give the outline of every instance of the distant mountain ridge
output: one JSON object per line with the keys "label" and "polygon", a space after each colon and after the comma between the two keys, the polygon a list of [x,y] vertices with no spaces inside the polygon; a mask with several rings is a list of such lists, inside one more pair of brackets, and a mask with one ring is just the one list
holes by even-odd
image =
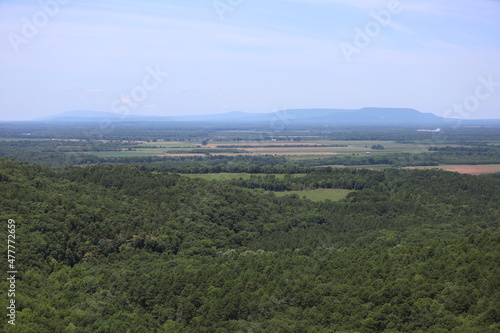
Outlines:
{"label": "distant mountain ridge", "polygon": [[[440,117],[430,113],[425,113],[409,108],[388,108],[369,107],[360,109],[291,109],[283,110],[271,113],[251,113],[236,111],[218,114],[177,116],[154,116],[132,115],[121,115],[109,112],[84,110],[69,111],[57,115],[35,119],[35,121],[56,122],[84,121],[89,122],[97,122],[105,120],[119,122],[140,121],[144,122],[153,121],[206,124],[208,125],[219,124],[240,126],[245,125],[267,126],[276,127],[308,125],[306,126],[443,126],[455,120]],[[462,122],[474,122],[471,120],[465,120]],[[500,121],[495,122],[500,126]]]}

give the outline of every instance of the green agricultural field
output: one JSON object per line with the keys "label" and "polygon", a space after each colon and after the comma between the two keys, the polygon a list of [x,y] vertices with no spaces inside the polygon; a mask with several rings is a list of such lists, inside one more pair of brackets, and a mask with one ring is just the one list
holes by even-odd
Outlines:
{"label": "green agricultural field", "polygon": [[[248,179],[253,175],[249,173],[207,173],[205,174],[184,174],[182,175],[187,177],[194,178],[199,178],[207,180],[230,180],[243,178],[244,179]],[[285,174],[276,174],[275,176],[279,179],[285,178]],[[304,174],[295,174],[291,176],[294,177],[298,177],[306,175]],[[257,174],[261,176],[263,175]]]}
{"label": "green agricultural field", "polygon": [[195,144],[192,142],[183,142],[173,141],[169,141],[167,142],[145,142],[140,144],[140,146],[142,146],[145,148],[149,148],[156,149],[153,147],[170,148],[193,148],[199,144]]}
{"label": "green agricultural field", "polygon": [[[206,145],[202,145],[201,141],[160,141],[154,142],[136,141],[130,146],[122,146],[120,151],[104,151],[100,148],[93,151],[88,151],[84,153],[103,158],[130,157],[145,157],[162,156],[166,157],[185,156],[196,154],[202,156],[207,154],[232,156],[237,155],[267,155],[284,156],[291,161],[297,161],[330,157],[334,155],[348,155],[365,156],[368,151],[371,156],[378,156],[402,153],[419,153],[428,152],[429,147],[445,147],[445,144],[438,145],[430,143],[402,143],[386,140],[337,140],[319,139],[315,137],[310,137],[303,141],[237,141],[229,139],[219,139],[211,141]],[[373,145],[380,145],[385,148],[381,150],[372,149]],[[64,148],[70,149],[74,146],[61,146],[56,149]],[[324,147],[315,147],[311,145],[324,145]],[[80,151],[75,146],[75,152]],[[298,144],[305,147],[297,147]]]}
{"label": "green agricultural field", "polygon": [[394,166],[386,164],[382,164],[378,165],[369,165],[353,166],[353,167],[361,169],[366,169],[379,170],[383,170],[389,168],[394,168]]}
{"label": "green agricultural field", "polygon": [[[253,145],[260,146],[255,148],[250,147],[237,149],[243,154],[267,155],[285,155],[294,160],[304,160],[321,157],[330,156],[333,154],[351,155],[350,154],[362,155],[368,152],[373,155],[384,155],[396,153],[418,153],[427,152],[429,147],[441,145],[419,144],[404,144],[391,141],[371,140],[373,141],[359,141],[309,140],[306,142],[277,142],[238,142],[237,144],[233,141],[220,141],[204,146],[196,142],[152,142],[138,143],[132,150],[124,149],[118,152],[116,151],[107,152],[99,151],[91,151],[86,153],[100,157],[123,157],[152,156],[174,154],[196,153],[197,149],[201,154],[210,149],[212,154],[217,154],[219,150],[221,154],[228,154],[232,155],[236,152],[231,152],[223,148],[217,148],[217,146],[246,145],[250,146]],[[285,147],[277,147],[275,146],[281,144],[301,144],[305,145],[309,144],[338,145],[344,145],[347,147]],[[382,145],[386,149],[380,150],[374,150],[370,148],[374,145]],[[267,144],[274,145],[274,147],[264,148],[262,146]]]}
{"label": "green agricultural field", "polygon": [[352,166],[332,165],[322,165],[321,167],[343,168],[348,168],[365,169],[380,170],[384,170],[390,168],[394,168],[394,166],[387,164],[376,164],[374,165],[358,165]]}
{"label": "green agricultural field", "polygon": [[207,180],[228,180],[237,179],[241,178],[248,179],[250,178],[251,174],[243,173],[208,173],[204,174],[184,174],[182,175],[191,178],[199,178]]}
{"label": "green agricultural field", "polygon": [[294,194],[297,194],[300,198],[305,197],[305,198],[316,202],[319,201],[329,200],[336,201],[340,200],[346,197],[349,193],[353,192],[352,190],[336,189],[314,189],[316,190],[304,191],[292,191],[278,192],[274,192],[276,196],[282,196]]}
{"label": "green agricultural field", "polygon": [[161,153],[159,152],[151,152],[142,150],[132,151],[128,151],[124,150],[122,151],[96,151],[86,152],[87,154],[103,158],[116,157],[140,157],[155,156]]}

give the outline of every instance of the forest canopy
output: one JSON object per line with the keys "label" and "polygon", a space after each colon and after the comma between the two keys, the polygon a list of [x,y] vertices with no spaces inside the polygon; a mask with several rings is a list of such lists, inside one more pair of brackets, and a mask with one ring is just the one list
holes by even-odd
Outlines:
{"label": "forest canopy", "polygon": [[[492,178],[471,176],[435,170],[406,170],[390,169],[383,171],[327,168],[306,174],[283,177],[260,176],[247,180],[208,181],[163,171],[153,171],[130,166],[111,166],[67,167],[56,170],[2,158],[0,164],[1,218],[16,220],[19,243],[17,258],[18,271],[17,327],[2,322],[4,332],[409,332],[498,332],[500,320],[500,246],[499,220],[500,180]],[[354,190],[344,200],[312,202],[295,195],[276,196],[273,192],[304,185],[310,188],[334,187]],[[8,289],[6,280],[0,282],[3,291]]]}

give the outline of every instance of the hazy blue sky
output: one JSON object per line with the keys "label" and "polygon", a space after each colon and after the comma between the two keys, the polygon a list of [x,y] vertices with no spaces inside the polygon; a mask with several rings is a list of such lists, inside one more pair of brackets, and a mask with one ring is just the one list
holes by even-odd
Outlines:
{"label": "hazy blue sky", "polygon": [[[403,0],[399,1],[357,0],[142,0],[89,1],[53,0],[29,1],[0,0],[0,120],[22,120],[79,109],[159,115],[200,114],[234,111],[271,112],[287,108],[358,108],[368,106],[391,107],[407,107],[450,117],[477,118],[500,118],[500,0]],[[375,19],[373,12],[381,14]]]}

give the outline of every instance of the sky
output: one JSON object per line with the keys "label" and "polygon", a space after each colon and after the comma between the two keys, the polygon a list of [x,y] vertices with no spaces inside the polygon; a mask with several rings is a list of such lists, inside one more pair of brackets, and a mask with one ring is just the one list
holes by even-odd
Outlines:
{"label": "sky", "polygon": [[329,108],[398,107],[411,108],[445,117],[469,119],[500,118],[500,0],[494,0],[151,0],[42,0],[38,1],[0,0],[0,120],[28,120],[72,110],[90,110],[139,115],[196,115],[237,111],[264,113],[297,108]]}

